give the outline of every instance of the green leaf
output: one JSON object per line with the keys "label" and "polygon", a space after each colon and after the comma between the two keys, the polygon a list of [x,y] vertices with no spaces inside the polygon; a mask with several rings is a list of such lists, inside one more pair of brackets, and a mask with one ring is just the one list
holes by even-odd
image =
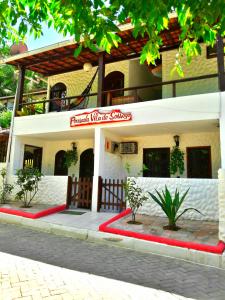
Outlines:
{"label": "green leaf", "polygon": [[75,58],[79,56],[81,52],[83,47],[82,44],[78,44],[80,45],[75,49],[74,54],[74,56]]}

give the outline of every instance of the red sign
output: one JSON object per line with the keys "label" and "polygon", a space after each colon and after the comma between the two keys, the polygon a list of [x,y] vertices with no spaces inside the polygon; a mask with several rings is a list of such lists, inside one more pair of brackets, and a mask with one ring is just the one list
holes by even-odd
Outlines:
{"label": "red sign", "polygon": [[118,110],[112,110],[108,112],[101,112],[97,109],[90,112],[87,112],[75,115],[74,116],[70,118],[70,127],[74,127],[81,126],[97,124],[109,123],[120,122],[131,121],[132,119],[132,114],[130,113],[124,113],[117,109]]}

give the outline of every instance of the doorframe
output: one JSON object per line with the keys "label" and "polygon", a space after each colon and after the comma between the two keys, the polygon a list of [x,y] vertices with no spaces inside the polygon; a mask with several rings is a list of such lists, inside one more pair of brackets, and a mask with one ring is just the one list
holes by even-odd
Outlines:
{"label": "doorframe", "polygon": [[83,150],[80,155],[79,158],[79,178],[82,177],[82,178],[86,176],[81,176],[81,156],[84,152],[88,150],[92,150],[93,154],[93,175],[91,176],[93,179],[94,173],[94,161],[95,157],[94,152],[94,148],[88,148],[84,150]]}
{"label": "doorframe", "polygon": [[187,178],[192,178],[194,177],[190,177],[190,171],[188,167],[190,162],[189,151],[191,149],[205,149],[209,150],[209,161],[208,166],[210,177],[209,179],[212,178],[212,165],[211,150],[211,146],[195,146],[193,147],[186,147],[186,152],[187,158],[186,162],[187,172]]}
{"label": "doorframe", "polygon": [[26,146],[29,147],[39,149],[41,150],[41,158],[40,171],[39,169],[40,173],[42,171],[43,157],[43,147],[32,145],[28,144],[24,144],[23,155],[23,169],[25,166],[25,150]]}

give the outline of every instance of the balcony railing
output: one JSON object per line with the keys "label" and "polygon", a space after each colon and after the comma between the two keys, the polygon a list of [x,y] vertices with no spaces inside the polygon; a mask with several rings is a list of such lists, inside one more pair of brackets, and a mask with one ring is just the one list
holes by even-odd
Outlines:
{"label": "balcony railing", "polygon": [[[201,94],[219,91],[217,78],[219,74],[210,74],[201,76],[181,79],[149,84],[140,86],[136,86],[125,88],[103,91],[103,95],[104,103],[102,103],[101,107],[116,105],[141,102],[181,96]],[[97,107],[97,101],[95,101],[95,105],[87,105],[87,99],[91,98],[97,100],[98,93],[91,93],[86,95],[79,95],[61,98],[30,102],[22,103],[19,108],[21,110],[16,114],[18,115],[41,114],[53,111],[66,111]]]}

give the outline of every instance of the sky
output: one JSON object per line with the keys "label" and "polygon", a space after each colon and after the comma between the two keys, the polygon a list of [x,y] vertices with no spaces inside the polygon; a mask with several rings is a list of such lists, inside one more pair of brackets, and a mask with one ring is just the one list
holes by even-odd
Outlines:
{"label": "sky", "polygon": [[64,37],[64,36],[59,34],[53,29],[46,28],[48,27],[44,25],[43,28],[43,36],[40,38],[35,40],[33,36],[28,37],[27,41],[26,42],[29,51],[32,50],[40,48],[46,46],[63,41],[68,40],[72,37],[68,36]]}

